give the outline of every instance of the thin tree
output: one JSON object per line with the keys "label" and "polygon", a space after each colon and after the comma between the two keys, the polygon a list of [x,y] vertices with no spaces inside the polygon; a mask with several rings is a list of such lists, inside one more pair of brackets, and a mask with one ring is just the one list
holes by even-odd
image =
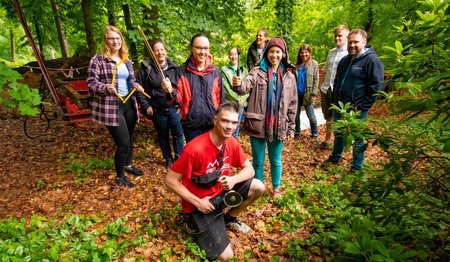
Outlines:
{"label": "thin tree", "polygon": [[61,54],[63,58],[67,58],[70,56],[69,53],[69,49],[67,43],[67,41],[65,35],[63,23],[61,19],[60,13],[59,6],[56,0],[51,0],[51,4],[55,21],[55,25],[57,30],[58,38],[60,46]]}
{"label": "thin tree", "polygon": [[15,40],[15,36],[14,32],[12,28],[10,28],[10,38],[11,54],[11,61],[14,62],[16,61],[16,49]]}
{"label": "thin tree", "polygon": [[96,44],[94,40],[93,29],[93,25],[91,11],[91,0],[82,0],[81,4],[82,6],[83,16],[85,28],[86,38],[89,53],[91,56],[95,55],[96,51]]}
{"label": "thin tree", "polygon": [[[160,32],[157,21],[158,21],[159,15],[159,9],[158,7],[153,5],[149,7],[149,6],[143,4],[141,7],[143,16],[143,24],[146,25],[143,30],[146,35],[149,39],[147,40],[151,41],[159,38],[160,36]],[[144,49],[144,55],[145,57],[149,57],[150,55],[147,49]]]}
{"label": "thin tree", "polygon": [[113,1],[106,1],[107,14],[108,18],[108,24],[114,26],[116,26],[116,21],[114,9],[115,6],[114,5],[115,2]]}
{"label": "thin tree", "polygon": [[[133,28],[131,18],[131,14],[130,10],[129,5],[125,3],[125,4],[121,5],[123,10],[125,23],[127,31],[133,31]],[[135,42],[130,40],[128,44],[132,60],[136,66],[138,64],[138,60],[137,47]]]}

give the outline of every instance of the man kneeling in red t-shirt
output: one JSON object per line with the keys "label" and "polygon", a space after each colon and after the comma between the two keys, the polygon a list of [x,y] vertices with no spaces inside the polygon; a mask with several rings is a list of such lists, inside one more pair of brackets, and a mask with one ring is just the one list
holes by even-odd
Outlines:
{"label": "man kneeling in red t-shirt", "polygon": [[[238,123],[239,108],[235,103],[226,102],[218,107],[214,120],[214,126],[212,130],[197,137],[187,144],[179,158],[174,164],[165,179],[165,183],[168,188],[182,198],[182,205],[183,211],[186,215],[186,222],[192,234],[201,248],[205,250],[209,260],[219,259],[221,261],[227,261],[234,256],[226,230],[226,226],[241,233],[246,233],[251,229],[236,218],[239,213],[245,209],[265,192],[265,185],[259,180],[254,178],[254,169],[238,142],[232,135]],[[231,190],[241,196],[243,200],[240,205],[230,208],[228,212],[224,213],[223,195]],[[231,167],[241,168],[236,175],[230,175]]]}

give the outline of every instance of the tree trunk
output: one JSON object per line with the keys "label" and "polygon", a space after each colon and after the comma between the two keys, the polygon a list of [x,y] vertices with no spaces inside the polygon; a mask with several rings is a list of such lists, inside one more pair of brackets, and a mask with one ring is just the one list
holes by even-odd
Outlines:
{"label": "tree trunk", "polygon": [[368,42],[369,42],[372,36],[373,32],[374,19],[373,14],[373,0],[368,0],[368,4],[367,2],[368,8],[367,23],[365,29],[368,35]]}
{"label": "tree trunk", "polygon": [[11,61],[14,62],[16,61],[16,53],[15,36],[12,28],[10,28],[10,36],[11,52]]}
{"label": "tree trunk", "polygon": [[[125,23],[127,31],[132,31],[133,29],[131,18],[131,15],[128,3],[121,6],[123,10]],[[138,66],[138,57],[136,43],[131,41],[130,40],[128,45],[132,60],[136,66],[137,64]]]}
{"label": "tree trunk", "polygon": [[108,24],[114,26],[116,26],[116,22],[114,8],[114,1],[108,0],[110,1],[106,1],[107,12],[108,20]]}
{"label": "tree trunk", "polygon": [[94,39],[92,21],[91,10],[91,0],[82,0],[82,8],[84,21],[86,37],[89,53],[91,56],[95,55],[96,51],[96,47]]}
{"label": "tree trunk", "polygon": [[67,58],[71,55],[69,55],[69,51],[67,43],[65,36],[63,24],[60,15],[59,7],[57,2],[55,1],[57,0],[51,0],[51,3],[55,21],[55,23],[58,35],[58,38],[60,46],[61,54],[63,58]]}
{"label": "tree trunk", "polygon": [[36,33],[36,34],[38,41],[39,51],[41,56],[44,61],[45,59],[44,50],[44,46],[41,32],[39,26],[38,20],[36,16],[36,14],[34,14],[33,17]]}
{"label": "tree trunk", "polygon": [[[160,36],[160,32],[157,21],[159,17],[159,8],[156,6],[151,6],[151,8],[145,5],[142,5],[143,20],[143,24],[146,25],[151,25],[149,26],[144,26],[143,30],[147,37],[149,41],[150,42],[159,38]],[[149,57],[150,55],[147,49],[144,50],[144,55],[145,57]]]}

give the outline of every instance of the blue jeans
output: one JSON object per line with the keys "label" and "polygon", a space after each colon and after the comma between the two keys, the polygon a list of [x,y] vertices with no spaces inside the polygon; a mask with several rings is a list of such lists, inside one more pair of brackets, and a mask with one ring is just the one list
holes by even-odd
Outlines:
{"label": "blue jeans", "polygon": [[254,168],[255,172],[255,178],[259,179],[260,181],[264,181],[264,172],[265,150],[266,144],[267,144],[269,160],[270,161],[271,177],[272,181],[273,189],[279,188],[281,183],[282,167],[282,163],[281,159],[283,144],[283,140],[279,140],[276,136],[272,142],[268,142],[268,140],[254,137],[250,136],[250,141],[252,150],[253,162],[252,164]]}
{"label": "blue jeans", "polygon": [[182,126],[185,139],[186,139],[186,143],[188,143],[193,139],[198,136],[209,131],[214,127],[212,126],[204,126],[196,128],[191,128],[184,126]]}
{"label": "blue jeans", "polygon": [[[318,131],[317,122],[314,110],[314,103],[310,104],[304,105],[307,116],[308,117],[311,129],[311,136],[315,138],[318,137]],[[298,95],[297,114],[296,112],[295,121],[295,134],[300,134],[301,132],[301,122],[300,120],[301,108],[303,105],[304,94]]]}
{"label": "blue jeans", "polygon": [[[350,167],[354,170],[361,170],[363,166],[364,152],[359,152],[360,148],[365,144],[363,140],[359,139],[356,139],[353,144],[353,159]],[[329,159],[338,164],[342,158],[342,154],[345,146],[343,136],[338,132],[334,132],[334,144],[332,153]],[[337,111],[333,110],[333,121],[341,120],[341,115]],[[367,111],[363,111],[365,112],[361,112],[359,119],[364,120],[367,118]]]}
{"label": "blue jeans", "polygon": [[[157,134],[158,138],[158,142],[162,152],[164,159],[168,162],[172,162],[177,159],[180,155],[182,151],[184,144],[183,130],[181,123],[181,113],[177,112],[177,108],[171,107],[166,110],[162,110],[154,109],[154,112],[152,118]],[[172,155],[169,133],[172,135],[172,140],[174,155]]]}
{"label": "blue jeans", "polygon": [[243,113],[244,113],[244,108],[240,108],[239,112],[238,125],[236,126],[236,130],[234,131],[233,136],[236,138],[238,138],[238,135],[240,127],[241,122],[245,119],[245,117]]}

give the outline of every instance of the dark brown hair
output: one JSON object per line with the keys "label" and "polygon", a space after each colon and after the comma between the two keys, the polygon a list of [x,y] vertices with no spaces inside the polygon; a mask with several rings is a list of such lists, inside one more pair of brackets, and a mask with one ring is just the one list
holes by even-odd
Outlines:
{"label": "dark brown hair", "polygon": [[312,57],[312,49],[310,45],[308,44],[303,44],[300,48],[297,55],[297,60],[295,65],[298,66],[300,66],[303,62],[301,58],[301,51],[304,50],[308,51]]}

